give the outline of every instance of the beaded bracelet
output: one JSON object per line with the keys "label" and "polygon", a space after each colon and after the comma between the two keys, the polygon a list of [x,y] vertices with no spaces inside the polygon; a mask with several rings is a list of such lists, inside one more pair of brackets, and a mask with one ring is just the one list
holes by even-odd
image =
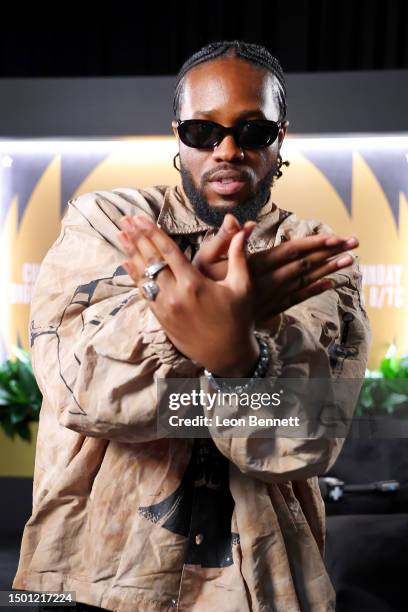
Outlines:
{"label": "beaded bracelet", "polygon": [[217,378],[222,378],[215,375],[205,368],[204,373],[207,378],[214,386],[218,390],[228,392],[241,393],[251,387],[257,379],[265,377],[266,372],[267,372],[271,357],[268,344],[264,338],[259,333],[255,331],[254,334],[260,348],[260,355],[254,371],[248,382],[243,385],[230,385],[224,382],[222,383],[217,380]]}

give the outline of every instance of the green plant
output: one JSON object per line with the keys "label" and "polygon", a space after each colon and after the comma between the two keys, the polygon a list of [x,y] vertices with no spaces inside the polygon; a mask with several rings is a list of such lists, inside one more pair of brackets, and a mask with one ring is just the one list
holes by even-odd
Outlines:
{"label": "green plant", "polygon": [[14,438],[16,434],[26,441],[31,441],[31,432],[29,424],[38,421],[41,406],[42,396],[37,384],[28,352],[12,344],[12,349],[16,357],[15,361],[9,358],[0,365],[0,426],[8,437]]}
{"label": "green plant", "polygon": [[379,369],[371,371],[367,369],[357,405],[355,413],[356,416],[361,416],[369,414],[380,414],[387,415],[408,416],[408,355],[397,356],[395,344],[391,344],[385,356],[380,363]]}

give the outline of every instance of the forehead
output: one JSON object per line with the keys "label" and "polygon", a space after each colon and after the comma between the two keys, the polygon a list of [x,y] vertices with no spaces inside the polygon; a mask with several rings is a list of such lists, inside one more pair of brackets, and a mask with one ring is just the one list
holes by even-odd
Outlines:
{"label": "forehead", "polygon": [[279,110],[274,93],[275,84],[273,75],[266,70],[242,59],[228,57],[230,58],[220,58],[197,66],[190,70],[185,77],[181,105],[181,119],[191,118],[195,115],[205,118],[203,111],[210,117],[210,111],[213,118],[228,120],[234,120],[244,110],[257,110],[264,114],[265,118],[276,120],[279,114]]}

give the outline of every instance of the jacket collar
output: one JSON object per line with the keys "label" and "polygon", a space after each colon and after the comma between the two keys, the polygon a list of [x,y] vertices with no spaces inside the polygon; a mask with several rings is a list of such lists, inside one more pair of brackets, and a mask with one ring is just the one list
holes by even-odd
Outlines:
{"label": "jacket collar", "polygon": [[[174,186],[167,187],[164,196],[164,201],[157,221],[158,225],[162,228],[169,234],[205,234],[204,239],[217,231],[215,228],[205,223],[195,215],[194,209],[185,192],[181,183]],[[252,252],[268,248],[273,245],[277,227],[284,211],[280,209],[273,202],[271,189],[268,199],[260,211],[257,220],[257,226],[253,231],[248,241],[248,251]]]}

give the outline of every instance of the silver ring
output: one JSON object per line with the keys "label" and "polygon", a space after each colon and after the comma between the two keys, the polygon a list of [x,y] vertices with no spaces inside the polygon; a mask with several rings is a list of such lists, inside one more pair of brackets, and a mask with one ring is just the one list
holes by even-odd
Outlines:
{"label": "silver ring", "polygon": [[148,266],[144,269],[144,276],[150,279],[154,279],[157,274],[165,267],[168,266],[168,263],[164,261],[160,261],[152,264]]}
{"label": "silver ring", "polygon": [[159,285],[153,280],[147,282],[142,285],[143,292],[147,300],[154,301],[156,297],[160,290]]}

